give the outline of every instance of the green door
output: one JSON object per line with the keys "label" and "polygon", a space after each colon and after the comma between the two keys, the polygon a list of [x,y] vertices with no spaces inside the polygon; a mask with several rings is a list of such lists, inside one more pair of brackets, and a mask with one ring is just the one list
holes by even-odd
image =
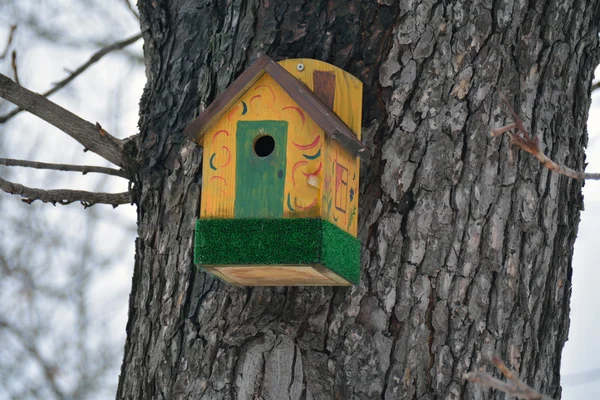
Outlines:
{"label": "green door", "polygon": [[237,144],[235,213],[235,218],[277,218],[283,216],[287,134],[288,125],[287,121],[237,121],[237,127],[236,140]]}

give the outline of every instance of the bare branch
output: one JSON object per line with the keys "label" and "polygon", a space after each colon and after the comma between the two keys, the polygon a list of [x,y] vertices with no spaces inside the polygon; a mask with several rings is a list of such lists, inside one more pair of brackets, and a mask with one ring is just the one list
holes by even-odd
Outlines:
{"label": "bare branch", "polygon": [[140,18],[139,14],[138,14],[129,0],[123,0],[128,8],[135,17],[139,20]]}
{"label": "bare branch", "polygon": [[104,131],[102,132],[95,126],[44,97],[28,90],[19,85],[4,75],[0,73],[0,96],[37,116],[66,133],[83,145],[87,149],[99,155],[109,161],[123,168],[127,162],[123,158],[123,143]]}
{"label": "bare branch", "polygon": [[[122,41],[114,43],[101,49],[90,57],[88,61],[71,73],[64,79],[57,83],[49,90],[43,93],[42,96],[47,97],[53,94],[67,85],[87,69],[106,55],[113,51],[120,50],[133,43],[134,43],[141,38],[141,34],[138,34]],[[5,115],[0,117],[0,124],[5,122],[25,109],[17,103],[19,107],[10,112]]]}
{"label": "bare branch", "polygon": [[13,39],[14,33],[17,27],[17,25],[11,25],[9,34],[5,49],[4,50],[2,54],[0,55],[0,59],[4,59],[5,58],[7,54]]}
{"label": "bare branch", "polygon": [[61,164],[57,164],[13,159],[0,158],[0,165],[8,166],[27,167],[38,169],[43,169],[65,171],[80,172],[84,175],[88,173],[101,173],[109,175],[117,176],[128,179],[129,177],[124,170],[95,166]]}
{"label": "bare branch", "polygon": [[[596,173],[588,173],[577,171],[557,163],[546,156],[540,149],[538,138],[532,138],[528,131],[526,130],[522,121],[504,95],[500,92],[500,97],[507,107],[513,118],[513,122],[509,124],[491,131],[491,136],[496,137],[506,133],[509,137],[510,145],[515,145],[521,149],[531,154],[540,161],[544,167],[552,171],[578,180],[582,179],[595,180],[600,180],[600,174]],[[517,133],[510,133],[514,129]]]}
{"label": "bare branch", "polygon": [[592,84],[591,88],[591,92],[593,92],[599,88],[600,88],[600,81],[598,82],[597,82],[593,84]]}
{"label": "bare branch", "polygon": [[11,56],[11,66],[13,71],[15,83],[20,84],[18,75],[17,62],[17,55],[16,50],[13,50]]}
{"label": "bare branch", "polygon": [[36,200],[48,203],[66,205],[75,202],[79,202],[86,208],[95,204],[109,204],[115,207],[122,204],[132,204],[131,196],[129,192],[113,193],[89,192],[85,191],[60,189],[54,190],[46,190],[28,187],[15,183],[0,178],[0,190],[23,197],[22,201],[29,204]]}
{"label": "bare branch", "polygon": [[536,391],[520,380],[516,373],[506,366],[498,357],[494,356],[492,360],[493,364],[497,367],[508,380],[508,383],[495,378],[483,371],[470,372],[464,375],[464,379],[471,382],[480,384],[503,392],[509,395],[528,400],[552,400],[549,396],[543,395]]}

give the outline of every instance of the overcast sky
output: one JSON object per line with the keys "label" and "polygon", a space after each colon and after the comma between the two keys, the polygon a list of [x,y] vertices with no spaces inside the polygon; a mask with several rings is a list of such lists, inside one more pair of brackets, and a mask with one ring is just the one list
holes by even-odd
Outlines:
{"label": "overcast sky", "polygon": [[[562,367],[564,399],[571,400],[588,398],[593,399],[600,398],[600,342],[597,337],[600,330],[600,269],[600,252],[597,247],[600,243],[600,181],[587,181],[584,188],[584,198],[585,210],[582,212],[578,235],[575,245],[575,251],[573,263],[573,286],[571,298],[571,324],[569,338],[563,353]],[[600,93],[596,92],[593,96],[593,101],[588,121],[589,141],[587,151],[587,172],[600,172]],[[596,76],[600,78],[600,69],[596,69]]]}

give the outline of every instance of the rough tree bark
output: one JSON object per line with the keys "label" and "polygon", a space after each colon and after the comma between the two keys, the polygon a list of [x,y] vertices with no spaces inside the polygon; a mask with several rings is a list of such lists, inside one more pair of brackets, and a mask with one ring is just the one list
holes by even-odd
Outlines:
{"label": "rough tree bark", "polygon": [[[562,348],[568,334],[572,252],[582,201],[581,182],[550,173],[528,154],[518,154],[515,167],[509,164],[506,138],[491,139],[489,130],[511,120],[496,93],[503,90],[554,160],[576,169],[583,169],[592,72],[598,61],[598,1],[401,1],[261,1],[139,0],[148,82],[141,103],[140,172],[137,177],[139,235],[127,331],[128,335],[118,394],[119,399],[363,399],[504,398],[499,394],[464,382],[463,373],[484,366],[491,354],[498,354],[532,386],[553,397],[561,396],[559,370]],[[192,262],[193,227],[198,211],[201,151],[182,137],[184,127],[260,53],[276,58],[310,57],[333,63],[364,81],[364,140],[375,156],[362,167],[359,237],[363,245],[361,285],[349,288],[235,288],[197,271]]]}

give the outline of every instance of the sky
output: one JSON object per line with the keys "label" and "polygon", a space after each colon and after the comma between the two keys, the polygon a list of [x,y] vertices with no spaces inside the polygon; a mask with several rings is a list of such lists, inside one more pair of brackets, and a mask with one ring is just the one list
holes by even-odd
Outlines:
{"label": "sky", "polygon": [[[597,231],[600,224],[600,181],[588,181],[584,188],[585,209],[582,213],[573,262],[573,284],[571,302],[571,330],[562,357],[563,399],[600,398],[600,341],[596,338],[600,328],[600,291],[596,288],[600,279]],[[115,54],[108,56],[74,81],[69,88],[52,97],[54,101],[91,122],[99,121],[106,130],[120,138],[137,133],[137,107],[145,80],[143,67]],[[99,206],[106,217],[99,228],[98,237],[113,238],[115,242],[130,243],[122,252],[121,259],[97,277],[90,293],[90,307],[109,321],[114,342],[124,344],[128,301],[132,273],[135,230],[135,208],[124,206],[114,210],[108,206]],[[108,166],[107,162],[92,154],[81,152],[81,147],[63,133],[34,117],[23,113],[5,126],[10,145],[5,149],[0,149],[0,157],[30,159],[31,148],[22,145],[23,135],[29,135],[30,141],[43,150],[35,156],[37,161],[82,163]],[[16,40],[15,46],[22,50],[19,54],[19,71],[21,80],[26,87],[38,91],[47,90],[49,83],[65,77],[65,68],[75,68],[85,61],[97,48],[92,45],[68,48],[57,46],[46,40],[36,40],[34,36],[22,35]],[[600,93],[594,94],[588,123],[589,141],[587,152],[588,172],[600,172]],[[75,225],[83,212],[80,206],[54,207],[37,202],[34,207],[46,207],[50,219],[60,222],[69,220]],[[52,182],[53,187],[95,190],[98,186],[96,178],[71,175]],[[47,188],[47,173],[34,173],[15,170],[17,181],[30,186]],[[114,178],[107,182],[104,190],[118,192],[126,190],[127,182]],[[136,23],[132,20],[119,27],[122,39],[136,33]],[[9,28],[0,18],[0,52]],[[97,244],[109,252],[114,250],[112,241],[102,240]],[[10,63],[2,62],[0,68],[1,73],[11,76]],[[141,54],[141,41],[132,46],[132,53]],[[25,209],[31,207],[15,200],[16,206]],[[116,369],[113,385],[119,376]]]}
{"label": "sky", "polygon": [[[600,398],[600,342],[597,338],[600,331],[600,291],[597,286],[600,281],[600,253],[597,247],[600,241],[599,231],[600,223],[600,181],[586,181],[583,189],[585,210],[581,214],[581,219],[575,246],[573,262],[573,282],[571,298],[571,323],[568,341],[564,347],[561,371],[563,382],[563,399],[570,400],[588,398]],[[588,121],[589,144],[586,152],[587,172],[600,172],[600,94],[597,90],[592,96],[592,104]],[[596,77],[600,77],[600,67],[596,71]]]}

